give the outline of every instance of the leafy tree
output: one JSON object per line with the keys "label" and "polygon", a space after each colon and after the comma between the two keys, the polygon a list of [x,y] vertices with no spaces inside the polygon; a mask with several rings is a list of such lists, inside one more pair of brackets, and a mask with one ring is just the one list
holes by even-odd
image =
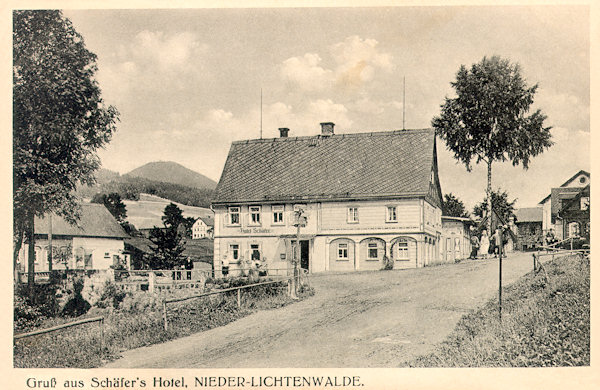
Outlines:
{"label": "leafy tree", "polygon": [[[521,164],[527,170],[531,158],[541,153],[552,145],[550,127],[544,127],[543,123],[546,117],[539,109],[528,115],[538,84],[529,87],[523,78],[518,64],[511,64],[508,60],[495,56],[490,58],[484,57],[481,62],[472,65],[470,71],[462,64],[456,76],[456,81],[451,83],[456,92],[456,97],[445,99],[440,116],[433,118],[432,125],[450,150],[454,152],[454,157],[463,163],[470,172],[472,160],[476,163],[484,162],[487,166],[487,188],[488,210],[492,199],[489,195],[491,193],[492,165],[494,161],[511,161],[514,166]],[[488,219],[488,229],[491,229],[491,219]]]}
{"label": "leafy tree", "polygon": [[127,216],[127,212],[125,204],[122,201],[121,196],[117,193],[110,193],[109,195],[103,194],[97,194],[92,198],[91,203],[103,204],[113,216],[119,223],[123,224]]}
{"label": "leafy tree", "polygon": [[445,216],[459,217],[468,218],[468,214],[462,201],[455,196],[451,193],[444,195],[443,206],[443,212]]}
{"label": "leafy tree", "polygon": [[30,246],[28,283],[32,287],[34,280],[34,239],[33,232],[34,216],[41,216],[49,212],[56,212],[72,222],[78,218],[79,210],[74,191],[78,183],[89,184],[94,182],[94,172],[100,165],[95,151],[110,141],[119,114],[114,107],[105,105],[95,75],[97,70],[96,55],[87,50],[81,36],[59,10],[22,10],[13,12],[13,220],[14,266],[23,241],[26,235]]}
{"label": "leafy tree", "polygon": [[172,269],[183,264],[184,259],[181,255],[185,249],[184,235],[180,233],[179,225],[184,223],[185,219],[182,214],[182,210],[174,203],[171,203],[165,207],[162,219],[164,227],[160,228],[155,226],[150,232],[149,238],[155,246],[150,248],[154,251],[154,256],[150,261],[149,266],[154,269]]}
{"label": "leafy tree", "polygon": [[181,209],[174,203],[171,203],[165,207],[163,217],[161,217],[164,225],[169,228],[172,227],[176,229],[184,220],[183,214]]}
{"label": "leafy tree", "polygon": [[[491,192],[491,201],[492,207],[501,218],[507,223],[510,217],[514,215],[515,205],[517,199],[513,199],[512,201],[509,201],[507,191],[502,191],[499,187],[497,190]],[[488,196],[483,201],[475,205],[473,212],[476,216],[483,218],[486,214],[490,202],[488,202]],[[491,231],[491,230],[488,225],[488,230]]]}
{"label": "leafy tree", "polygon": [[150,256],[148,260],[149,264],[148,264],[151,269],[173,269],[183,264],[185,260],[182,255],[182,254],[185,249],[185,243],[182,236],[178,232],[176,228],[164,228],[154,227],[150,232],[149,238],[155,246],[151,246],[154,256]]}

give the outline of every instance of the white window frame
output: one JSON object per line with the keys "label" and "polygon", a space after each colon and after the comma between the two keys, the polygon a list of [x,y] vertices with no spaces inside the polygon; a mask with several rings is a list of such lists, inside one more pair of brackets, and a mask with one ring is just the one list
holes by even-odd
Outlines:
{"label": "white window frame", "polygon": [[[377,242],[369,242],[367,245],[367,260],[378,260],[379,256],[379,246]],[[371,256],[371,250],[375,248],[376,254],[375,258]]]}
{"label": "white window frame", "polygon": [[[241,207],[239,206],[230,206],[232,207],[228,207],[228,225],[233,226],[240,226],[241,224]],[[237,222],[233,222],[233,216],[237,214]]]}
{"label": "white window frame", "polygon": [[580,200],[580,210],[584,211],[589,210],[590,198],[591,197],[581,197]]}
{"label": "white window frame", "polygon": [[398,222],[397,213],[397,206],[388,205],[387,207],[386,205],[386,222],[390,223],[394,223]]}
{"label": "white window frame", "polygon": [[405,261],[409,260],[409,245],[408,241],[401,240],[397,242],[397,249],[396,249],[398,256],[397,260],[401,261]]}
{"label": "white window frame", "polygon": [[272,208],[272,224],[275,225],[284,225],[285,206],[283,205],[273,205]]}
{"label": "white window frame", "polygon": [[[240,245],[237,243],[230,243],[228,246],[228,247],[230,254],[230,258],[235,261],[240,259]],[[235,251],[237,251],[237,259],[234,255]]]}
{"label": "white window frame", "polygon": [[249,219],[248,224],[251,226],[260,226],[261,224],[261,206],[249,206]]}
{"label": "white window frame", "polygon": [[349,246],[347,242],[343,242],[345,243],[338,243],[337,250],[338,248],[337,256],[337,260],[340,261],[348,261],[349,259]]}
{"label": "white window frame", "polygon": [[358,207],[356,206],[349,206],[347,209],[347,223],[359,223],[359,214]]}
{"label": "white window frame", "polygon": [[[257,249],[259,253],[260,259],[263,260],[262,244],[254,242],[249,244],[249,259],[252,259],[253,249]],[[255,246],[258,248],[253,248],[253,246]]]}

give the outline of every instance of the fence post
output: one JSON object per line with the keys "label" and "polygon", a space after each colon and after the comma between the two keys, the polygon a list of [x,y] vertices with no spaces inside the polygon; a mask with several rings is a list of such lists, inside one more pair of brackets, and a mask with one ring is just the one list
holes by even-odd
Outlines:
{"label": "fence post", "polygon": [[237,292],[237,303],[238,309],[241,308],[241,289],[238,289]]}
{"label": "fence post", "polygon": [[167,311],[167,305],[166,300],[163,300],[163,314],[164,326],[164,330],[167,331],[168,329]]}
{"label": "fence post", "polygon": [[102,318],[100,322],[101,326],[101,348],[104,348],[105,344],[105,339],[104,322],[104,318]]}
{"label": "fence post", "polygon": [[148,291],[150,293],[154,293],[155,285],[155,275],[153,271],[149,271],[148,280],[149,284]]}
{"label": "fence post", "polygon": [[570,242],[570,248],[572,252],[573,249],[573,237],[571,237]]}
{"label": "fence post", "polygon": [[534,253],[532,254],[533,260],[533,270],[535,273],[536,269],[536,254]]}

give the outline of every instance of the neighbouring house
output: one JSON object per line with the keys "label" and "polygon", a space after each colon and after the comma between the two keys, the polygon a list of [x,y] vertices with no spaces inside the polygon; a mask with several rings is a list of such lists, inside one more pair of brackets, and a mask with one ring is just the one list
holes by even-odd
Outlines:
{"label": "neighbouring house", "polygon": [[[350,134],[334,134],[334,123],[321,123],[321,134],[314,136],[288,137],[289,129],[280,128],[280,138],[237,141],[232,143],[214,198],[214,270],[219,275],[223,259],[229,260],[232,275],[249,259],[260,259],[271,269],[288,269],[296,250],[299,224],[299,265],[310,272],[335,271],[376,270],[383,268],[384,256],[392,260],[395,268],[410,268],[421,267],[438,261],[442,227],[441,192],[438,175],[435,131],[431,129],[390,131]],[[296,218],[298,210],[302,210],[302,219]]]}
{"label": "neighbouring house", "polygon": [[562,204],[569,200],[574,198],[582,189],[590,184],[590,173],[583,170],[580,170],[560,186],[556,188],[552,188],[550,194],[538,203],[543,209],[542,232],[545,236],[550,230],[559,241],[566,238],[564,234],[565,230],[563,226],[563,221],[557,218],[558,212],[562,209]]}
{"label": "neighbouring house", "polygon": [[[82,204],[80,218],[75,225],[71,225],[63,218],[53,213],[50,219],[47,215],[42,218],[36,217],[34,222],[35,244],[35,271],[49,271],[48,257],[49,247],[48,235],[51,222],[53,257],[52,269],[66,269],[104,270],[119,265],[129,268],[129,257],[124,250],[124,239],[129,237],[116,220],[102,204]],[[20,271],[28,272],[28,246],[26,242],[21,249],[19,256]]]}
{"label": "neighbouring house", "polygon": [[199,217],[193,225],[192,228],[192,239],[212,238],[213,234],[214,224],[214,218],[208,217]]}
{"label": "neighbouring house", "polygon": [[543,244],[543,207],[530,207],[528,208],[520,208],[515,211],[514,223],[511,225],[514,226],[513,230],[517,236],[516,249],[522,251],[535,249]]}
{"label": "neighbouring house", "polygon": [[589,244],[590,236],[590,186],[589,184],[585,187],[580,189],[578,193],[571,199],[562,202],[561,207],[557,214],[557,219],[561,222],[563,238],[580,237],[586,239]]}
{"label": "neighbouring house", "polygon": [[439,247],[439,255],[437,260],[441,263],[452,263],[460,260],[469,258],[471,251],[471,227],[476,223],[469,218],[445,216],[442,216],[442,235]]}

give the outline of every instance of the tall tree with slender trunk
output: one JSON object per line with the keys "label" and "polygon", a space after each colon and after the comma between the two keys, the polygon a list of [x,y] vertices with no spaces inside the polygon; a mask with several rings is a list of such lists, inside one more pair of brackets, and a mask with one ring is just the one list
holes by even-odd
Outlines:
{"label": "tall tree with slender trunk", "polygon": [[[114,107],[105,105],[95,75],[97,71],[96,55],[86,49],[82,37],[73,27],[70,21],[57,10],[22,10],[13,12],[13,177],[14,267],[24,238],[28,238],[31,249],[34,239],[34,218],[54,211],[73,223],[77,219],[79,209],[74,190],[79,183],[90,184],[94,182],[94,173],[100,164],[96,151],[109,142],[116,128],[118,113]],[[33,283],[34,253],[30,253],[28,264],[29,282]]]}
{"label": "tall tree with slender trunk", "polygon": [[[462,64],[456,75],[456,81],[451,83],[456,93],[456,97],[450,98],[446,97],[439,116],[433,118],[432,125],[456,159],[462,162],[470,172],[473,159],[477,164],[483,161],[487,166],[487,186],[486,193],[488,205],[487,210],[491,210],[492,166],[493,162],[510,161],[514,166],[522,165],[524,169],[528,169],[531,158],[536,156],[552,145],[550,127],[544,127],[545,115],[539,109],[529,113],[538,85],[528,86],[521,74],[520,66],[497,56],[489,58],[485,57],[468,69]],[[491,230],[491,218],[488,218],[488,229]]]}

